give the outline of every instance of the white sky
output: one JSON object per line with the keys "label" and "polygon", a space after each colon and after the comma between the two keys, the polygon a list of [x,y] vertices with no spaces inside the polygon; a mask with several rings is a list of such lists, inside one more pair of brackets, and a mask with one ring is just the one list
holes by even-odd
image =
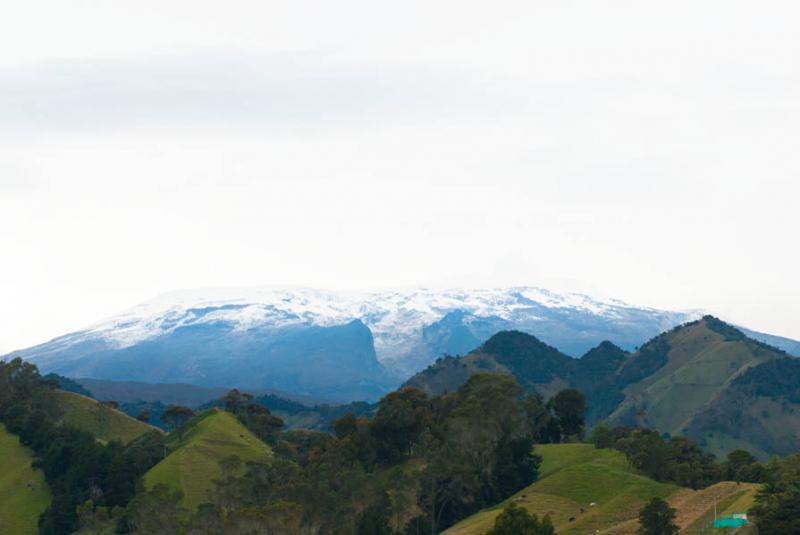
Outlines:
{"label": "white sky", "polygon": [[560,2],[193,1],[30,1],[3,6],[0,24],[0,354],[74,330],[166,291],[192,287],[288,284],[340,289],[404,286],[538,286],[611,296],[637,304],[676,309],[703,308],[755,329],[800,338],[798,203],[800,190],[800,5],[791,1]]}

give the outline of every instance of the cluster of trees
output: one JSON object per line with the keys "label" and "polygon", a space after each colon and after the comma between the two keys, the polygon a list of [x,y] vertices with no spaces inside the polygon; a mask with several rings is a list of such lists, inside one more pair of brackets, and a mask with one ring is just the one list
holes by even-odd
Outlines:
{"label": "cluster of trees", "polygon": [[252,394],[243,393],[236,389],[227,393],[221,400],[225,410],[235,415],[237,419],[263,441],[269,444],[275,444],[277,432],[283,427],[284,423],[282,419],[274,415],[264,405],[254,402]]}
{"label": "cluster of trees", "polygon": [[488,531],[486,535],[555,535],[555,531],[549,516],[545,516],[541,521],[536,514],[532,514],[511,502],[496,519],[493,528]]}
{"label": "cluster of trees", "polygon": [[41,377],[36,366],[18,359],[5,363],[0,361],[0,419],[9,431],[19,436],[21,443],[33,450],[35,458],[34,466],[42,470],[52,494],[51,504],[39,519],[40,534],[62,534],[74,532],[79,527],[78,508],[89,502],[88,509],[98,506],[108,510],[124,507],[135,495],[137,482],[144,473],[162,457],[163,439],[159,432],[148,433],[127,446],[117,442],[102,445],[90,434],[59,423],[61,415],[53,394],[56,385],[54,381]]}
{"label": "cluster of trees", "polygon": [[[556,442],[581,434],[584,426],[585,399],[575,391],[563,391],[547,402],[537,395],[526,395],[511,375],[485,373],[474,375],[455,392],[431,397],[412,386],[392,393],[382,399],[371,416],[348,413],[332,423],[332,434],[303,430],[278,431],[280,421],[246,394],[234,390],[221,399],[221,407],[237,415],[241,422],[273,445],[275,455],[271,463],[242,465],[236,457],[224,461],[223,474],[209,500],[197,513],[179,512],[179,496],[161,488],[138,496],[129,506],[131,522],[138,526],[158,517],[160,526],[149,526],[153,533],[194,533],[193,525],[234,533],[244,530],[266,530],[271,533],[351,533],[375,535],[437,533],[479,509],[497,503],[536,480],[541,459],[531,453],[535,442]],[[535,525],[553,528],[549,521],[535,519]],[[536,535],[549,535],[553,531],[529,531]]]}
{"label": "cluster of trees", "polygon": [[763,482],[766,473],[764,467],[751,455],[746,451],[738,450],[731,453],[725,462],[719,463],[713,455],[705,452],[693,441],[685,437],[666,437],[653,430],[637,428],[621,427],[610,429],[601,422],[592,429],[591,440],[597,448],[614,448],[624,453],[631,465],[649,477],[658,481],[675,483],[679,485],[697,489],[725,480],[732,480],[750,482]]}
{"label": "cluster of trees", "polygon": [[662,498],[654,497],[641,510],[639,515],[640,527],[638,531],[639,535],[677,535],[680,531],[678,527],[675,523],[676,510],[668,505]]}
{"label": "cluster of trees", "polygon": [[782,459],[772,459],[766,466],[765,484],[758,494],[755,508],[752,512],[756,515],[756,521],[761,533],[800,533],[800,454],[795,454]]}

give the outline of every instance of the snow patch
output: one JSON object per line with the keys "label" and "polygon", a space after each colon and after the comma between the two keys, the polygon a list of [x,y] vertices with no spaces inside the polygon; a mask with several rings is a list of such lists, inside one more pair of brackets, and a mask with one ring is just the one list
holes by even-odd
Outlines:
{"label": "snow patch", "polygon": [[[554,309],[576,309],[593,315],[615,318],[630,310],[655,311],[631,306],[617,300],[599,299],[576,293],[556,293],[534,287],[435,290],[424,288],[367,292],[333,292],[307,288],[220,288],[172,292],[148,301],[92,327],[84,333],[85,337],[102,339],[113,347],[122,348],[171,333],[182,327],[199,324],[223,323],[238,331],[262,327],[275,328],[296,324],[327,326],[343,324],[359,318],[373,333],[379,360],[391,359],[404,353],[411,344],[422,339],[423,328],[440,320],[448,313],[458,311],[480,318],[497,317],[508,320],[521,310],[539,307]],[[535,321],[538,317],[533,309],[526,313],[526,319]]]}

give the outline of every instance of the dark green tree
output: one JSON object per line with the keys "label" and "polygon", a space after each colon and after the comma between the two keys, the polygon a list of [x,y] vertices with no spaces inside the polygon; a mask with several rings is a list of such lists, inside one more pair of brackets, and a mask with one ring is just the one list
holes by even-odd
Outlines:
{"label": "dark green tree", "polygon": [[555,531],[549,516],[546,516],[540,521],[537,515],[530,513],[525,509],[511,502],[496,519],[494,526],[491,530],[487,532],[487,535],[554,535]]}
{"label": "dark green tree", "polygon": [[581,436],[585,425],[586,399],[581,393],[574,389],[564,389],[558,393],[550,401],[554,415],[558,422],[561,430],[561,434],[567,437],[572,436]]}
{"label": "dark green tree", "polygon": [[610,448],[614,445],[614,436],[612,432],[605,423],[601,421],[596,424],[592,430],[591,437],[591,441],[597,449]]}
{"label": "dark green tree", "polygon": [[377,412],[370,425],[371,432],[375,436],[379,459],[383,462],[388,463],[396,462],[403,457],[410,456],[418,442],[421,434],[429,424],[432,416],[429,401],[426,393],[416,388],[408,387],[391,393],[380,400]]}
{"label": "dark green tree", "polygon": [[335,436],[340,439],[344,439],[349,436],[355,433],[357,428],[357,420],[353,412],[347,412],[344,416],[334,421],[331,426]]}
{"label": "dark green tree", "polygon": [[356,525],[356,531],[357,535],[392,535],[393,532],[389,525],[391,510],[391,504],[388,494],[384,491],[380,495],[376,502],[362,511],[358,518]]}
{"label": "dark green tree", "polygon": [[146,533],[156,535],[173,535],[179,532],[180,528],[179,519],[185,514],[180,505],[181,497],[181,492],[171,490],[163,484],[158,484],[152,490],[138,494],[129,504],[127,517],[129,527],[137,533]]}
{"label": "dark green tree", "polygon": [[169,405],[161,417],[161,420],[172,430],[177,430],[179,435],[179,439],[183,440],[183,432],[182,425],[188,421],[194,415],[194,411],[188,407],[176,405]]}
{"label": "dark green tree", "polygon": [[776,459],[769,462],[767,466],[767,482],[758,493],[756,504],[753,510],[760,533],[770,534],[775,533],[800,533],[800,454],[795,454],[783,459]]}
{"label": "dark green tree", "polygon": [[763,466],[757,461],[753,455],[744,450],[736,450],[728,454],[726,461],[723,466],[726,479],[739,482],[743,481],[748,482],[762,482],[766,476],[766,472]]}
{"label": "dark green tree", "polygon": [[640,511],[639,517],[640,523],[639,534],[644,535],[675,535],[679,533],[679,529],[674,522],[676,510],[670,507],[663,499],[655,497]]}
{"label": "dark green tree", "polygon": [[530,433],[534,441],[538,443],[548,442],[547,430],[553,420],[549,409],[542,396],[536,393],[526,395],[523,405],[530,428]]}

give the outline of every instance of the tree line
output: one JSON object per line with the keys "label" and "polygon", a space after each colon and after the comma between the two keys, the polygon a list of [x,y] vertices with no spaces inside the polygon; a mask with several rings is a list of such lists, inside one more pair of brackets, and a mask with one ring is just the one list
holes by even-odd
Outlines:
{"label": "tree line", "polygon": [[546,402],[540,395],[526,395],[511,375],[485,373],[474,375],[455,392],[431,397],[421,390],[409,386],[384,396],[371,416],[348,413],[333,422],[330,434],[305,430],[280,431],[280,420],[258,405],[250,395],[234,390],[222,398],[218,404],[273,447],[275,455],[270,464],[243,464],[236,458],[225,459],[222,476],[206,503],[195,512],[180,511],[180,495],[161,487],[133,500],[131,516],[144,520],[159,518],[158,525],[147,525],[152,533],[196,533],[197,526],[210,526],[210,532],[246,532],[259,529],[271,533],[349,533],[375,535],[436,533],[482,508],[497,503],[536,480],[541,459],[532,453],[535,442],[559,442],[583,433],[586,404],[580,392],[564,390]]}
{"label": "tree line", "polygon": [[715,456],[706,452],[696,443],[690,439],[682,436],[670,437],[649,429],[626,427],[609,428],[601,422],[593,428],[590,439],[597,448],[612,448],[624,453],[630,465],[656,481],[667,482],[695,489],[700,489],[721,481],[729,480],[758,483],[763,482],[766,476],[766,468],[748,452],[743,450],[737,450],[730,453],[724,462],[718,462]]}

